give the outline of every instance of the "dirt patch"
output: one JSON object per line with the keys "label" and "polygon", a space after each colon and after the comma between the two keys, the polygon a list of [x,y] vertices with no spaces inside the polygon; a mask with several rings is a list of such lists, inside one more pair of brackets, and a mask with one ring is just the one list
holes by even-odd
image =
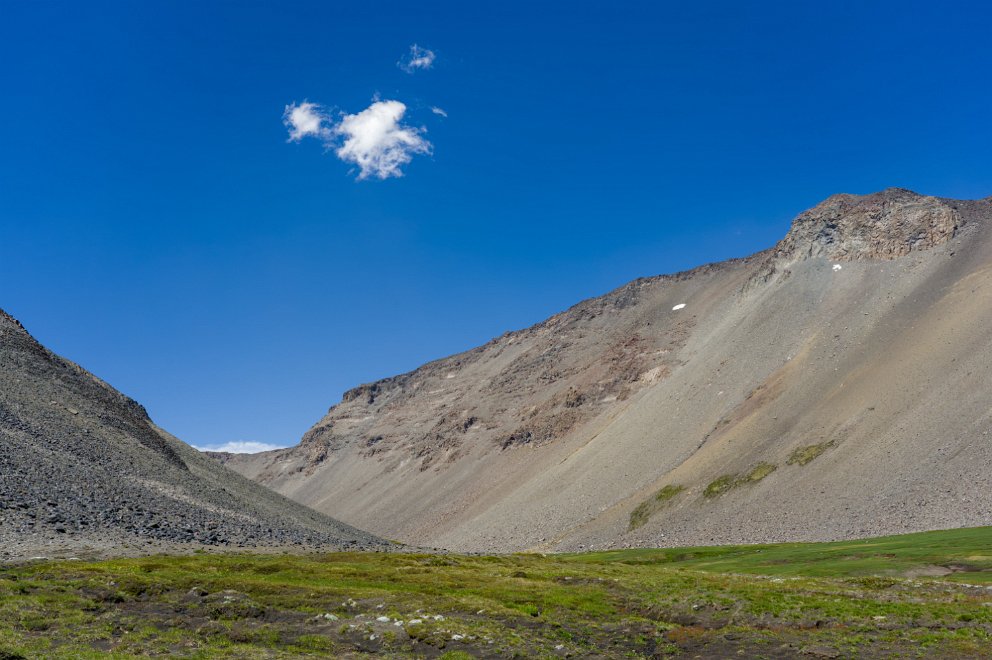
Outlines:
{"label": "dirt patch", "polygon": [[936,565],[926,565],[905,571],[902,575],[909,578],[924,577],[942,577],[953,573],[954,571],[947,567]]}

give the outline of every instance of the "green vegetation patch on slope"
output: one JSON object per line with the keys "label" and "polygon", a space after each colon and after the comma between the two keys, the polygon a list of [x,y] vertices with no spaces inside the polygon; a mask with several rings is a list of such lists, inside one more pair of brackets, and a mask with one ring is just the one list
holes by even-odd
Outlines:
{"label": "green vegetation patch on slope", "polygon": [[640,504],[631,512],[630,517],[629,529],[633,530],[645,524],[650,518],[655,513],[667,504],[677,495],[683,491],[684,487],[680,485],[666,485],[658,491],[651,497]]}
{"label": "green vegetation patch on slope", "polygon": [[704,496],[710,498],[720,495],[734,488],[738,480],[738,475],[734,474],[727,474],[719,477],[710,483],[704,490]]}
{"label": "green vegetation patch on slope", "polygon": [[777,469],[776,465],[770,463],[762,462],[757,465],[746,474],[742,480],[741,484],[754,483],[759,482],[768,476]]}
{"label": "green vegetation patch on slope", "polygon": [[[992,645],[992,591],[978,582],[992,583],[992,527],[838,543],[637,550],[571,555],[476,556],[362,553],[297,556],[209,555],[154,557],[97,562],[45,562],[0,568],[0,656],[84,658],[146,654],[204,658],[281,657],[383,655],[391,657],[663,657],[788,656],[806,653],[860,657],[887,656],[976,657]],[[934,565],[956,570],[945,579],[907,579],[898,575]]]}
{"label": "green vegetation patch on slope", "polygon": [[708,484],[703,493],[705,497],[712,498],[723,494],[733,489],[743,485],[753,484],[759,482],[768,476],[778,468],[775,464],[765,462],[761,462],[743,475],[733,474],[722,475],[715,480]]}
{"label": "green vegetation patch on slope", "polygon": [[835,442],[832,440],[821,443],[800,447],[793,451],[787,460],[787,464],[791,465],[796,464],[803,466],[807,464],[822,454],[828,449],[834,446]]}

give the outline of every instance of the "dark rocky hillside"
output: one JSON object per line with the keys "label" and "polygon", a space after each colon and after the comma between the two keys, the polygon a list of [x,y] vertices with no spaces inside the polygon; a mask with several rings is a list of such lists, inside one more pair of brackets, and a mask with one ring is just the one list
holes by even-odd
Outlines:
{"label": "dark rocky hillside", "polygon": [[98,554],[131,553],[182,546],[246,547],[385,548],[384,541],[296,504],[229,471],[155,426],[141,406],[78,366],[50,352],[33,339],[15,319],[0,310],[0,560],[27,556],[90,552]]}

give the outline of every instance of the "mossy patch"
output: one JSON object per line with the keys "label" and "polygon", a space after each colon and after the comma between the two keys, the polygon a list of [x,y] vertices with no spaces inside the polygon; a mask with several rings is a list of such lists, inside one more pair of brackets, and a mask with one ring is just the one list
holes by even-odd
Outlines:
{"label": "mossy patch", "polygon": [[828,449],[835,445],[835,441],[831,440],[826,442],[800,447],[793,451],[787,461],[788,465],[796,464],[803,466],[814,460],[821,455]]}
{"label": "mossy patch", "polygon": [[775,464],[765,462],[761,462],[742,475],[738,474],[726,474],[719,477],[708,485],[704,491],[704,496],[708,498],[713,498],[723,494],[737,487],[744,485],[754,484],[764,479],[778,468]]}
{"label": "mossy patch", "polygon": [[755,483],[762,480],[776,470],[777,466],[774,464],[763,462],[757,465],[748,472],[743,479],[742,483]]}
{"label": "mossy patch", "polygon": [[656,501],[663,502],[670,500],[676,495],[684,490],[684,487],[680,485],[666,485],[655,494],[654,498]]}
{"label": "mossy patch", "polygon": [[685,489],[680,485],[666,485],[658,491],[651,497],[640,504],[630,513],[630,520],[629,529],[633,530],[644,525],[650,518],[653,515],[677,495]]}
{"label": "mossy patch", "polygon": [[708,498],[712,498],[727,492],[737,485],[738,475],[734,474],[725,474],[712,481],[705,489],[703,495]]}

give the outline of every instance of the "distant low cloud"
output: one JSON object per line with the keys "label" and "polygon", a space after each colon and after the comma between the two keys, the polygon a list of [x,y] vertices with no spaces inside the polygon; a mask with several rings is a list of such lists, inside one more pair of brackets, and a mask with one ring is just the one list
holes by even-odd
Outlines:
{"label": "distant low cloud", "polygon": [[282,448],[281,446],[272,444],[250,441],[232,441],[223,444],[214,446],[194,447],[200,451],[208,451],[234,453],[255,453]]}
{"label": "distant low cloud", "polygon": [[297,142],[308,136],[317,137],[327,137],[329,129],[325,125],[327,118],[324,112],[318,104],[306,102],[298,104],[290,104],[285,107],[283,118],[284,124],[289,131],[289,140]]}
{"label": "distant low cloud", "polygon": [[448,116],[447,112],[441,108],[436,106],[431,106],[431,112],[442,117],[447,118]]}
{"label": "distant low cloud", "polygon": [[436,57],[435,53],[431,50],[419,47],[416,43],[410,46],[409,53],[396,64],[404,71],[411,74],[418,70],[428,70],[432,67]]}
{"label": "distant low cloud", "polygon": [[315,104],[307,102],[288,105],[284,113],[284,122],[289,132],[289,140],[298,142],[305,137],[313,137],[319,140],[343,161],[357,165],[359,169],[358,179],[403,177],[402,167],[410,162],[415,154],[430,154],[433,146],[423,135],[425,129],[408,126],[401,123],[407,109],[404,103],[394,100],[376,100],[366,109],[355,114],[344,114],[335,122]]}

